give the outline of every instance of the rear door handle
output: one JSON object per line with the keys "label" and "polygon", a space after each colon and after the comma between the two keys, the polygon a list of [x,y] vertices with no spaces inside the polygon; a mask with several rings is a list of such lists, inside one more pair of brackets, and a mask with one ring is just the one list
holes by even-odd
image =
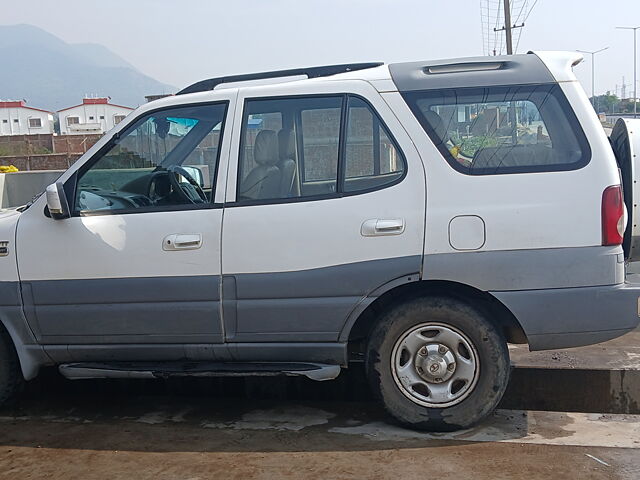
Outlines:
{"label": "rear door handle", "polygon": [[202,234],[172,234],[166,236],[163,241],[163,250],[168,251],[199,249],[202,245]]}
{"label": "rear door handle", "polygon": [[398,235],[402,234],[405,229],[405,222],[403,218],[397,218],[393,219],[371,219],[364,221],[361,227],[361,235],[366,236],[375,236]]}

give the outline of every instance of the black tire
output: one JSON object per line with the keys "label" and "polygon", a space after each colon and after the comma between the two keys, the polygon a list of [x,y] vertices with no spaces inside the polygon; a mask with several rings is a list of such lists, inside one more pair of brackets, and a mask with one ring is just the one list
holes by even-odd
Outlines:
{"label": "black tire", "polygon": [[7,332],[0,326],[0,407],[8,406],[14,403],[22,389],[24,381],[16,351],[13,343]]}
{"label": "black tire", "polygon": [[[469,428],[490,414],[496,407],[505,392],[510,377],[510,361],[506,342],[502,334],[485,316],[481,311],[458,300],[447,297],[426,297],[411,300],[396,306],[384,314],[370,335],[366,359],[366,372],[374,393],[383,403],[388,412],[405,426],[415,429],[429,431],[448,431]],[[474,348],[478,365],[478,374],[474,373],[475,385],[469,387],[465,397],[457,404],[440,408],[429,407],[420,404],[403,392],[394,378],[392,359],[395,344],[411,329],[428,322],[449,326],[465,335]]]}

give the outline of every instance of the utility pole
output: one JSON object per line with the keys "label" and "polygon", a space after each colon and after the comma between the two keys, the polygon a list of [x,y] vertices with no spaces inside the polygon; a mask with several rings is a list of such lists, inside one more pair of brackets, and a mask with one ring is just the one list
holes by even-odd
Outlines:
{"label": "utility pole", "polygon": [[595,93],[595,55],[604,51],[610,47],[606,47],[596,51],[590,51],[576,50],[581,53],[590,54],[592,58],[591,60],[592,78],[591,84],[592,88],[592,104],[597,114],[597,109]]}
{"label": "utility pole", "polygon": [[504,26],[505,30],[506,42],[507,54],[509,55],[513,54],[512,26],[511,25],[511,16],[509,0],[504,0],[504,10],[505,24]]}
{"label": "utility pole", "polygon": [[634,118],[638,117],[637,116],[637,31],[640,27],[615,27],[618,29],[633,30],[634,34],[634,77],[633,88]]}
{"label": "utility pole", "polygon": [[511,23],[511,19],[510,0],[504,0],[504,16],[505,22],[503,28],[494,28],[494,32],[505,31],[506,43],[507,54],[512,56],[513,52],[513,45],[512,30],[515,29],[524,27],[524,23],[517,25]]}

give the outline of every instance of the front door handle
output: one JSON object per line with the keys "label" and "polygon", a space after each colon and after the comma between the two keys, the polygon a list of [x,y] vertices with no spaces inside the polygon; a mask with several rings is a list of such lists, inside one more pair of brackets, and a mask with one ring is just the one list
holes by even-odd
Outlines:
{"label": "front door handle", "polygon": [[163,250],[168,251],[184,250],[199,249],[202,245],[202,234],[172,234],[166,236],[163,241]]}
{"label": "front door handle", "polygon": [[361,236],[375,236],[398,235],[402,234],[405,229],[405,222],[403,218],[397,218],[393,219],[371,219],[364,221],[361,227]]}

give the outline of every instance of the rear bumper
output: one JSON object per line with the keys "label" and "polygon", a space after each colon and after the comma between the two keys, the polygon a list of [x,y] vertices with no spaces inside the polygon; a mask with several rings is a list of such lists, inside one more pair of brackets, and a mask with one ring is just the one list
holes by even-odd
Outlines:
{"label": "rear bumper", "polygon": [[512,312],[522,327],[528,339],[530,350],[544,350],[574,347],[598,343],[618,337],[636,328],[640,321],[639,312],[640,284],[624,283],[608,286],[490,292]]}

